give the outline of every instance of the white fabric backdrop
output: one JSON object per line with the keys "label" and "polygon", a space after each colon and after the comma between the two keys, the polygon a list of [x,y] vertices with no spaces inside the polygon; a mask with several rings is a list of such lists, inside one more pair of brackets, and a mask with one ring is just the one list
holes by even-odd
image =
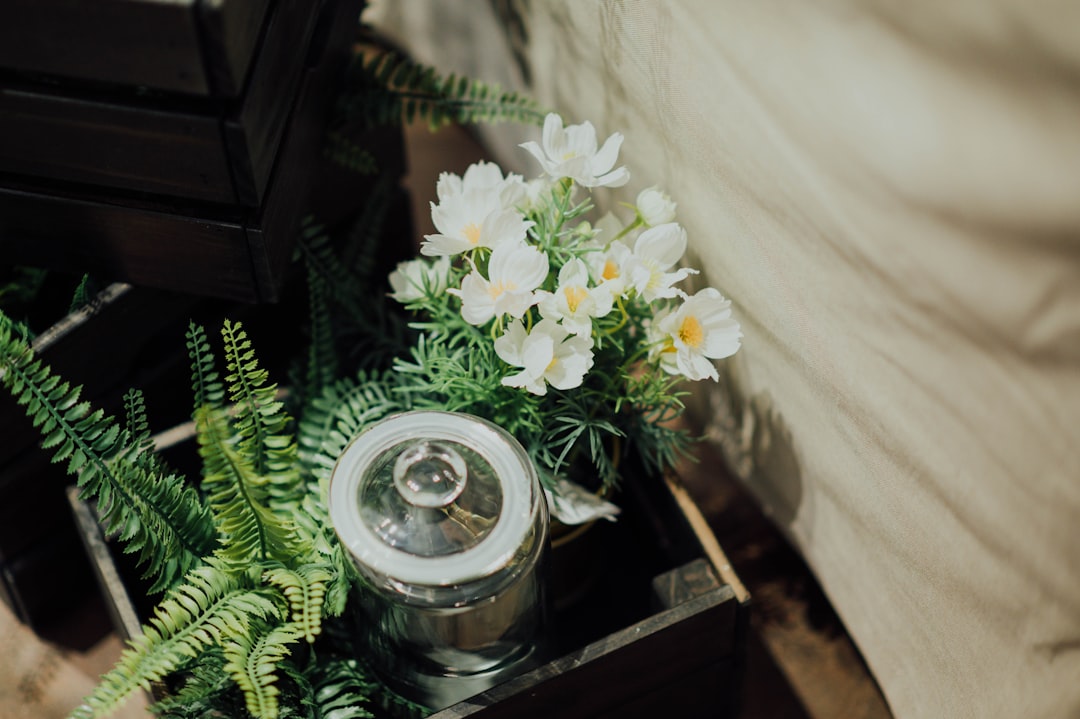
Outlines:
{"label": "white fabric backdrop", "polygon": [[[699,386],[709,435],[805,555],[900,717],[1080,717],[1080,3],[1020,0],[893,3],[853,0],[788,3],[721,0],[551,0],[546,2],[399,0],[374,4],[372,18],[422,60],[527,91],[574,123],[590,119],[604,135],[617,130],[627,135],[622,158],[635,177],[612,201],[658,183],[672,194],[708,282],[732,297],[746,336],[743,350],[721,366],[728,392]],[[506,128],[490,136],[503,165],[535,173],[515,147],[521,128]]]}

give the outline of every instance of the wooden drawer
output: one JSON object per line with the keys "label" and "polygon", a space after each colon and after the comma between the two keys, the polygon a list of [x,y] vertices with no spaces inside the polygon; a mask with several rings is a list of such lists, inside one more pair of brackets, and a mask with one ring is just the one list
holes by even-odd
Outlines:
{"label": "wooden drawer", "polygon": [[[152,12],[143,6],[154,6],[167,15],[185,9],[194,16],[197,33],[206,33],[207,16],[221,26],[221,37],[240,44],[200,56],[199,63],[226,63],[230,54],[244,57],[251,29],[225,31],[244,22],[259,22],[250,63],[230,61],[246,75],[234,95],[223,90],[188,96],[161,93],[125,86],[52,81],[8,67],[0,70],[0,130],[7,139],[0,148],[0,261],[92,273],[108,280],[250,302],[277,300],[281,277],[321,154],[323,128],[331,97],[351,49],[363,0],[278,0],[274,2],[127,2],[101,2],[101,12]],[[12,22],[31,31],[44,8]],[[0,9],[0,34],[14,32],[5,18],[12,8]],[[98,3],[88,3],[80,12],[93,13]]]}
{"label": "wooden drawer", "polygon": [[238,95],[253,57],[271,0],[176,0],[169,2],[154,0],[7,0],[0,5],[0,67],[64,79],[208,96],[232,97]]}

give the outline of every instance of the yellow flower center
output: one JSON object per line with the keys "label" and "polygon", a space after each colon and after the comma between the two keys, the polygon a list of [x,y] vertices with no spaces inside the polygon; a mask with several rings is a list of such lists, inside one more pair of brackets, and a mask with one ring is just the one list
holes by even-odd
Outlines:
{"label": "yellow flower center", "polygon": [[479,242],[482,228],[475,223],[468,223],[461,231],[463,236],[470,244],[476,246]]}
{"label": "yellow flower center", "polygon": [[564,292],[570,312],[576,312],[578,307],[583,300],[587,297],[587,293],[585,289],[580,287],[566,287]]}
{"label": "yellow flower center", "polygon": [[492,299],[496,299],[505,292],[511,290],[516,289],[516,284],[512,282],[505,282],[501,281],[491,283],[488,288],[488,294]]}
{"label": "yellow flower center", "polygon": [[614,279],[620,276],[619,266],[614,261],[609,259],[605,262],[602,273],[602,278],[605,280],[609,280]]}
{"label": "yellow flower center", "polygon": [[677,334],[680,340],[688,346],[695,349],[699,349],[703,343],[704,337],[704,331],[699,319],[689,314],[682,322],[678,330]]}

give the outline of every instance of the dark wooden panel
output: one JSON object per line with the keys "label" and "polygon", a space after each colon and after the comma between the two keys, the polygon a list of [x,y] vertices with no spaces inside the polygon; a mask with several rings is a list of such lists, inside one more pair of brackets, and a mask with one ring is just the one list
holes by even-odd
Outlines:
{"label": "dark wooden panel", "polygon": [[0,67],[77,79],[146,87],[195,94],[207,94],[210,88],[203,66],[195,7],[198,0],[174,0],[167,2],[148,0],[4,0],[0,5]]}
{"label": "dark wooden panel", "polygon": [[0,90],[0,169],[17,174],[228,204],[236,203],[225,147],[217,118],[188,112],[167,112],[144,107],[77,99],[51,92],[7,87]]}
{"label": "dark wooden panel", "polygon": [[[354,22],[363,6],[363,0],[340,0],[327,6],[320,21],[330,32],[315,34],[308,56],[309,64],[303,68],[297,103],[268,188],[262,214],[250,226],[247,233],[254,264],[253,269],[261,298],[266,301],[276,301],[303,214],[309,211],[312,185],[317,182],[316,172],[324,163],[321,157],[321,146],[330,97],[344,69],[354,33]],[[336,207],[355,207],[359,198],[341,198]],[[400,131],[396,131],[397,149],[403,155]],[[400,172],[401,162],[395,167],[388,164],[387,173]],[[348,185],[355,186],[354,179]]]}
{"label": "dark wooden panel", "polygon": [[252,265],[242,227],[238,223],[150,211],[63,196],[0,188],[0,262],[27,264],[75,272],[89,272],[103,279],[222,298],[250,301],[258,299],[251,270]]}
{"label": "dark wooden panel", "polygon": [[230,0],[226,2],[210,2],[203,0],[198,9],[204,45],[204,50],[211,87],[215,95],[225,97],[235,97],[240,95],[263,29],[264,20],[271,0]]}
{"label": "dark wooden panel", "polygon": [[432,715],[431,719],[455,719],[462,716],[480,719],[545,719],[558,716],[562,719],[591,719],[617,710],[620,717],[653,717],[652,708],[646,713],[637,713],[634,701],[639,697],[665,697],[678,717],[679,696],[667,694],[666,688],[701,670],[721,668],[720,661],[733,656],[737,603],[730,587],[725,586],[646,619],[479,695]]}
{"label": "dark wooden panel", "polygon": [[261,204],[268,185],[275,161],[304,73],[308,47],[320,14],[327,6],[326,0],[279,0],[271,14],[261,49],[240,107],[224,121],[224,131],[239,200],[244,206],[254,207]]}

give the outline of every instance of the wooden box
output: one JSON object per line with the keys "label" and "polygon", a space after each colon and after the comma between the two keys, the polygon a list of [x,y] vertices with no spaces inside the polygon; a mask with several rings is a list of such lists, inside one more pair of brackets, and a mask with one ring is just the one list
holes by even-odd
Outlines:
{"label": "wooden box", "polygon": [[[453,719],[458,717],[532,719],[629,719],[661,716],[731,718],[739,716],[749,597],[696,506],[674,476],[629,482],[621,501],[624,511],[618,522],[597,524],[588,530],[589,540],[574,549],[592,581],[584,597],[555,610],[550,661],[487,691],[431,715],[431,719]],[[119,635],[128,637],[136,635],[150,608],[130,578],[130,566],[102,536],[92,509],[70,492],[70,499]]]}
{"label": "wooden box", "polygon": [[275,300],[322,145],[322,131],[331,97],[356,35],[363,0],[96,0],[11,0],[0,5],[0,184],[0,261],[93,273],[109,280],[245,301]]}

